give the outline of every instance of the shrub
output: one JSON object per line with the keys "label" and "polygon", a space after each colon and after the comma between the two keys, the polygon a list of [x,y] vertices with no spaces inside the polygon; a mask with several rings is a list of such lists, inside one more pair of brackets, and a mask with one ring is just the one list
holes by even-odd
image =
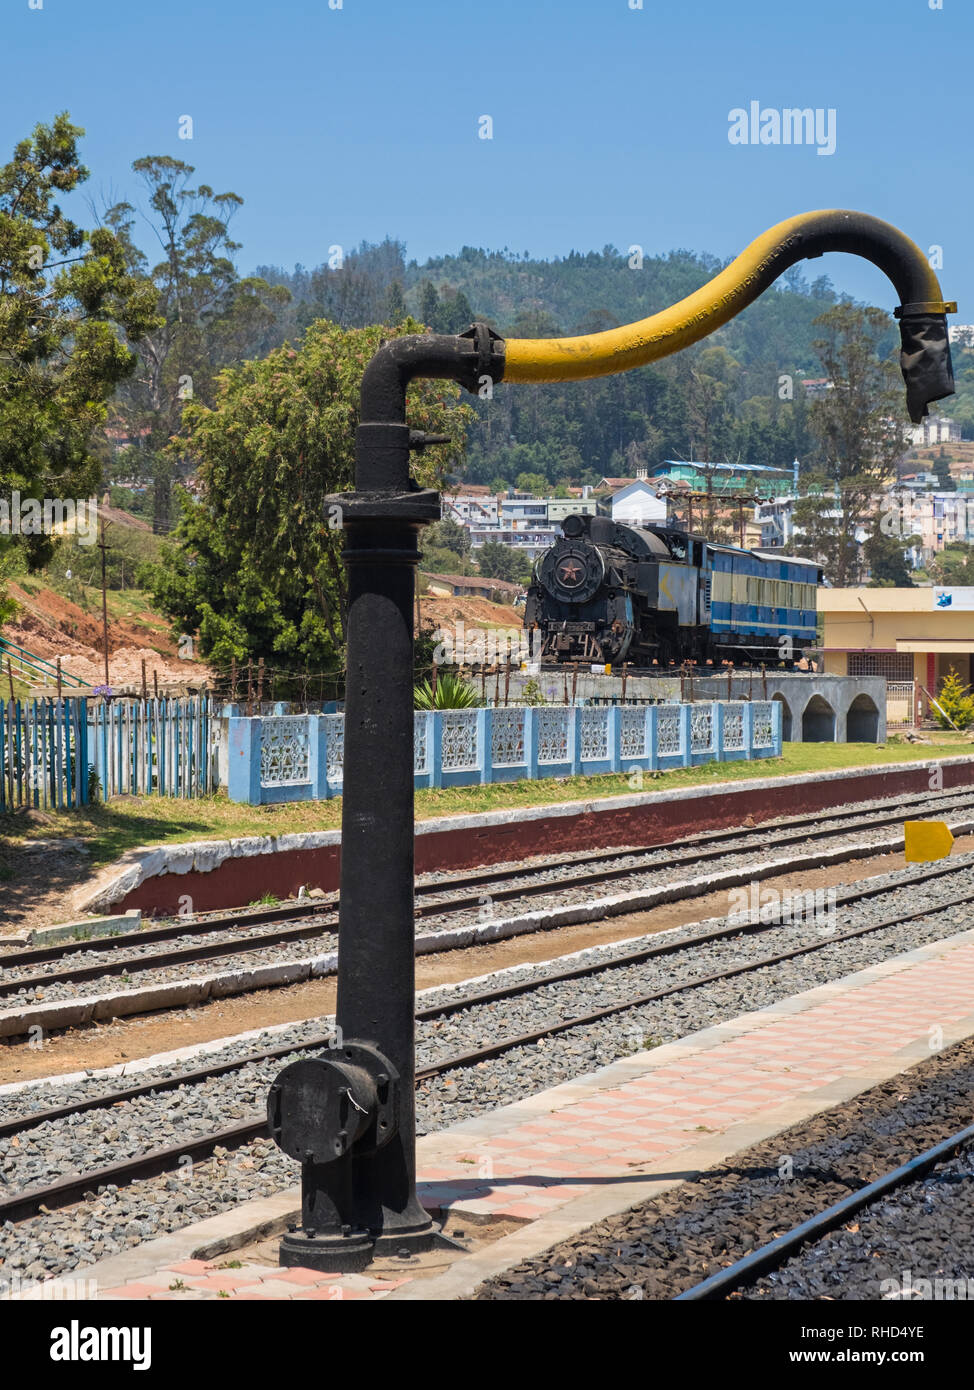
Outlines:
{"label": "shrub", "polygon": [[480,698],[476,691],[458,676],[451,673],[439,674],[435,694],[429,679],[414,687],[414,704],[416,710],[453,709],[476,707],[481,703]]}
{"label": "shrub", "polygon": [[546,702],[541,686],[535,678],[531,678],[525,685],[517,702],[526,706],[543,706]]}
{"label": "shrub", "polygon": [[943,681],[936,701],[942,709],[933,708],[942,729],[950,727],[951,723],[959,729],[967,729],[974,721],[974,697],[969,694],[970,687],[962,684],[958,672],[952,666]]}

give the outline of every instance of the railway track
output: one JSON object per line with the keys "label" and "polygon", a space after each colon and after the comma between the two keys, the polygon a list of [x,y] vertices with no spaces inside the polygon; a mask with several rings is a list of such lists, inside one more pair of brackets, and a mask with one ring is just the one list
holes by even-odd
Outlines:
{"label": "railway track", "polygon": [[[843,894],[836,905],[844,909],[904,888],[911,901],[899,912],[851,929],[801,941],[787,949],[759,956],[646,993],[630,994],[604,1007],[565,1017],[442,1058],[416,1071],[419,1089],[453,1071],[464,1070],[579,1027],[718,982],[730,980],[897,926],[974,903],[974,885],[968,884],[961,893],[917,909],[913,888],[970,873],[970,865],[941,864],[901,878],[895,886],[868,884]],[[254,1115],[236,1124],[172,1145],[146,1151],[107,1166],[15,1192],[0,1199],[0,1222],[16,1222],[75,1203],[104,1185],[132,1183],[174,1169],[189,1158],[200,1162],[220,1148],[235,1148],[267,1135],[266,1117]],[[499,1002],[564,982],[607,975],[617,970],[740,937],[766,934],[782,928],[781,922],[729,922],[720,928],[655,943],[602,960],[595,959],[531,980],[508,981],[496,988],[452,997],[416,1011],[420,1023],[443,1020],[467,1010],[487,1009],[487,1029],[491,1031],[489,1010]],[[0,1138],[18,1137],[46,1123],[89,1111],[117,1106],[142,1096],[165,1092],[237,1071],[256,1062],[298,1055],[334,1045],[333,1033],[299,1043],[291,1043],[165,1079],[110,1092],[81,1103],[47,1110],[2,1123]]]}
{"label": "railway track", "polygon": [[674,1297],[674,1301],[704,1301],[721,1299],[752,1286],[757,1280],[779,1269],[806,1246],[836,1231],[852,1218],[887,1196],[922,1179],[974,1140],[974,1125],[968,1125],[872,1182],[862,1187],[720,1271]]}
{"label": "railway track", "polygon": [[[634,850],[617,849],[576,856],[564,865],[547,863],[458,875],[416,885],[415,919],[422,920],[481,908],[487,897],[492,902],[512,901],[605,884],[645,872],[656,874],[718,861],[729,853],[753,853],[772,833],[774,849],[829,840],[852,829],[859,833],[893,826],[902,820],[904,811],[923,810],[926,816],[974,812],[974,794],[969,790],[932,798],[928,795],[897,799],[895,807],[879,812],[856,811],[834,817],[823,827],[820,815],[788,818],[761,827],[712,831],[684,842],[676,853],[672,844]],[[339,921],[334,903],[312,907],[298,903],[265,911],[231,914],[125,934],[93,944],[89,941],[62,943],[0,955],[0,1000],[31,990],[168,968],[185,963],[246,955],[277,946],[321,938],[334,932]],[[237,940],[205,941],[156,953],[126,954],[133,946],[224,932],[301,917],[298,923]],[[98,961],[25,975],[11,973],[47,962],[67,960],[80,953],[97,954]],[[955,822],[955,829],[974,829],[974,823]],[[773,864],[757,877],[774,874]]]}
{"label": "railway track", "polygon": [[[686,1180],[566,1238],[487,1281],[474,1295],[475,1300],[673,1300],[830,1301],[971,1297],[974,1284],[968,1277],[974,1245],[968,1210],[974,1167],[970,1098],[974,1076],[974,1038],[968,1037],[927,1055],[838,1103],[813,1112],[711,1165],[696,1169]],[[943,1276],[944,1293],[931,1292],[930,1275]]]}

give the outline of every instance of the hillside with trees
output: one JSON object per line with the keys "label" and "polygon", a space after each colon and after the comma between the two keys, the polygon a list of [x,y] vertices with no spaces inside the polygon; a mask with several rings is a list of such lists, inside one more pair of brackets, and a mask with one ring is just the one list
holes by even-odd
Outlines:
{"label": "hillside with trees", "polygon": [[[481,317],[506,336],[540,337],[601,331],[669,307],[711,279],[725,264],[704,251],[676,250],[657,257],[611,246],[544,261],[519,252],[466,247],[419,264],[394,237],[343,253],[332,246],[316,269],[264,267],[243,275],[230,224],[243,199],[202,180],[213,175],[166,154],[137,158],[121,197],[82,226],[68,219],[56,201],[89,178],[77,148],[82,132],[65,113],[19,142],[0,176],[0,491],[80,497],[102,492],[173,543],[141,576],[177,631],[199,632],[203,653],[220,663],[261,657],[288,669],[341,665],[343,643],[343,585],[339,536],[317,512],[314,498],[349,486],[360,374],[381,338],[425,328],[452,334]],[[796,266],[754,304],[702,343],[656,365],[601,380],[536,387],[500,384],[489,399],[464,398],[442,383],[417,383],[411,393],[412,422],[452,439],[415,466],[430,479],[556,493],[676,458],[787,467],[798,457],[804,481],[806,542],[825,558],[832,578],[856,575],[863,557],[854,535],[871,491],[890,476],[905,415],[895,362],[899,334],[888,314],[840,299],[825,276],[810,280]],[[51,536],[0,536],[0,618],[4,617],[2,575],[58,567]],[[455,533],[440,527],[423,540],[428,567],[465,574],[475,567]],[[949,408],[974,433],[974,344],[957,345],[958,397]],[[477,556],[479,570],[502,578],[526,578],[524,558],[495,545]],[[874,558],[887,583],[903,571],[903,554],[888,546]],[[824,376],[857,389],[807,397],[802,381]],[[837,528],[831,497],[844,497],[846,521]]]}
{"label": "hillside with trees", "polygon": [[[551,488],[569,482],[595,483],[603,476],[630,476],[640,464],[692,457],[789,466],[794,458],[810,459],[816,449],[800,378],[821,376],[814,320],[838,300],[826,276],[809,282],[796,266],[768,293],[704,343],[662,363],[613,378],[544,387],[505,385],[488,401],[475,401],[477,419],[470,432],[463,478],[476,484],[515,484],[521,474],[539,474]],[[404,244],[389,238],[381,244],[363,243],[336,265],[287,273],[276,267],[258,267],[259,279],[289,291],[290,301],[279,316],[280,327],[294,333],[318,317],[329,317],[347,327],[357,327],[404,308],[436,332],[456,332],[478,316],[508,336],[540,337],[601,331],[659,311],[698,289],[724,266],[715,257],[683,250],[633,263],[636,258],[613,247],[543,262],[510,252],[470,248],[420,264],[406,261]],[[880,351],[892,351],[898,337],[891,321]]]}

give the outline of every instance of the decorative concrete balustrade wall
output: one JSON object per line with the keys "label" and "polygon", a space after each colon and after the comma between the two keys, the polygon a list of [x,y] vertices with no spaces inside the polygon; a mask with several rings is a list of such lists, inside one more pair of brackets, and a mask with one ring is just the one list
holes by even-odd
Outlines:
{"label": "decorative concrete balustrade wall", "polygon": [[[569,775],[663,770],[715,761],[730,761],[781,756],[783,715],[779,701],[767,701],[607,707],[525,706],[420,712],[415,715],[415,787],[442,787]],[[227,754],[229,799],[252,804],[327,798],[342,794],[344,715],[303,715],[229,717]]]}
{"label": "decorative concrete balustrade wall", "polygon": [[[576,701],[600,704],[651,699],[694,702],[713,700],[733,701],[776,700],[782,705],[783,740],[801,742],[856,742],[885,743],[887,732],[887,682],[883,676],[851,677],[754,668],[707,675],[703,669],[671,676],[629,673],[624,688],[622,676],[588,672],[556,671],[546,668],[534,676],[528,670],[512,672],[509,679],[509,699],[517,701],[528,682],[534,682],[548,702],[565,699],[574,686]],[[493,683],[488,681],[487,694],[491,693]]]}

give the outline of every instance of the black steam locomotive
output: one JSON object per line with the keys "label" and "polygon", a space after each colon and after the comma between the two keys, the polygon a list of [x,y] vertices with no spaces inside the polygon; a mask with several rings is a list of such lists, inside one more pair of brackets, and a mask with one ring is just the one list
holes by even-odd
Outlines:
{"label": "black steam locomotive", "polygon": [[797,662],[816,639],[816,590],[822,574],[815,562],[718,544],[669,526],[631,527],[601,516],[571,515],[562,523],[563,537],[538,558],[525,606],[524,627],[541,632],[541,661],[668,666],[688,660],[704,663],[732,660],[735,664]]}

